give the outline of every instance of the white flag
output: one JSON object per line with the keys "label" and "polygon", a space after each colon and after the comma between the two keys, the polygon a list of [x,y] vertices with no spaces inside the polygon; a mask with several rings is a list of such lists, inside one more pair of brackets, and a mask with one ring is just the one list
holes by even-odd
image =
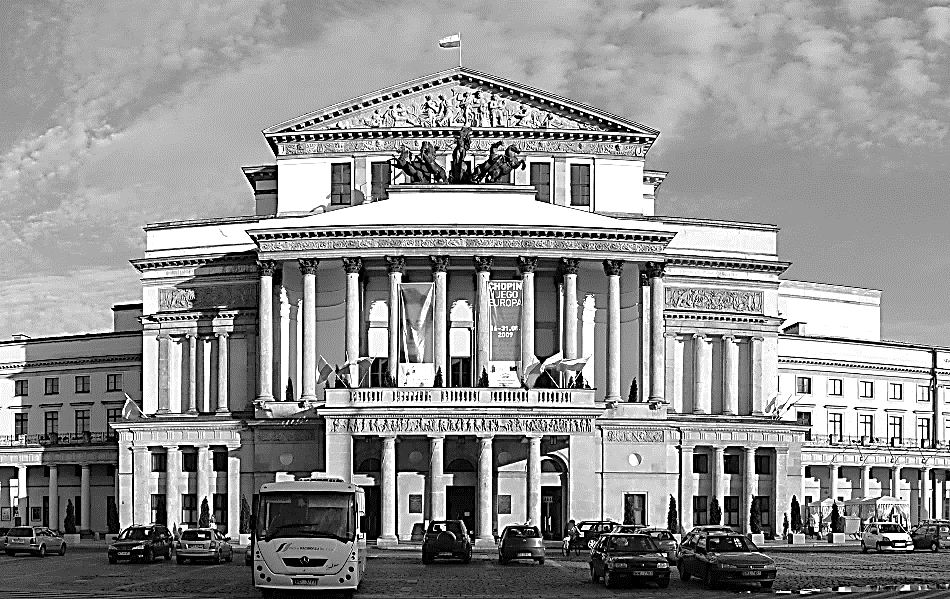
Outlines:
{"label": "white flag", "polygon": [[320,355],[318,363],[318,377],[316,383],[317,385],[327,383],[330,375],[334,373],[334,368]]}
{"label": "white flag", "polygon": [[442,38],[439,42],[439,46],[442,48],[456,48],[460,47],[460,34],[455,34]]}
{"label": "white flag", "polygon": [[122,417],[126,420],[137,420],[145,417],[143,412],[133,400],[126,394],[124,393],[126,400],[122,410]]}
{"label": "white flag", "polygon": [[565,371],[576,372],[583,370],[590,358],[590,356],[586,357],[573,359],[563,359],[553,365],[553,368],[558,371],[565,372]]}

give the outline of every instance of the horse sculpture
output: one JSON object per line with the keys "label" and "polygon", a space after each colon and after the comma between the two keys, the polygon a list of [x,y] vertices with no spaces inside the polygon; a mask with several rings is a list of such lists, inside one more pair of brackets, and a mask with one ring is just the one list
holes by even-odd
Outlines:
{"label": "horse sculpture", "polygon": [[400,149],[400,154],[392,160],[393,164],[405,173],[410,183],[444,183],[448,180],[445,170],[437,163],[435,155],[436,149],[430,141],[424,141],[417,156],[412,158],[409,148],[405,146]]}
{"label": "horse sculpture", "polygon": [[504,154],[500,156],[496,154],[496,149],[504,143],[500,141],[491,146],[489,158],[477,167],[474,176],[476,182],[497,183],[507,183],[511,172],[517,168],[525,169],[526,163],[520,156],[520,151],[514,143],[507,147]]}

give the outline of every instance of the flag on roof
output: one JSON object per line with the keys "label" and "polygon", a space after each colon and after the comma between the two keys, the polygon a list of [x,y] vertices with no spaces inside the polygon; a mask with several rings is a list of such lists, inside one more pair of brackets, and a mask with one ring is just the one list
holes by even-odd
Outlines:
{"label": "flag on roof", "polygon": [[440,39],[439,44],[440,48],[456,48],[460,47],[460,34],[458,33]]}

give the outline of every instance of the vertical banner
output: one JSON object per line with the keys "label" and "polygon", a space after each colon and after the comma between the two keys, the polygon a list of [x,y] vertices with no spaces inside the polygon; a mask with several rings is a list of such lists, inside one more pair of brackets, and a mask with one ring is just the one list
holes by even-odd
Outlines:
{"label": "vertical banner", "polygon": [[433,283],[403,283],[399,285],[400,334],[400,345],[399,386],[417,387],[422,386],[431,386],[434,378],[432,347],[433,325]]}
{"label": "vertical banner", "polygon": [[523,292],[521,280],[513,281],[494,280],[489,282],[490,334],[489,360],[490,368],[488,373],[490,387],[521,387],[518,376],[518,363],[520,359],[520,345],[521,339],[520,326]]}

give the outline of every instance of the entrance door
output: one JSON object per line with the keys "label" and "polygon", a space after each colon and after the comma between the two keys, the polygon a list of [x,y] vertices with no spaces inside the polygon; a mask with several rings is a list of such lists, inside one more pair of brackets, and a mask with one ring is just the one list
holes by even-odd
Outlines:
{"label": "entrance door", "polygon": [[562,487],[558,486],[542,486],[541,493],[542,507],[542,518],[541,527],[543,536],[548,539],[562,539],[566,524],[563,520],[563,506]]}
{"label": "entrance door", "polygon": [[464,521],[465,525],[469,532],[476,532],[476,488],[471,486],[446,486],[446,494],[447,508],[446,512],[449,519],[458,519]]}
{"label": "entrance door", "polygon": [[366,521],[367,527],[365,531],[367,539],[376,539],[380,536],[381,528],[381,488],[377,486],[362,487],[365,493],[365,499]]}

